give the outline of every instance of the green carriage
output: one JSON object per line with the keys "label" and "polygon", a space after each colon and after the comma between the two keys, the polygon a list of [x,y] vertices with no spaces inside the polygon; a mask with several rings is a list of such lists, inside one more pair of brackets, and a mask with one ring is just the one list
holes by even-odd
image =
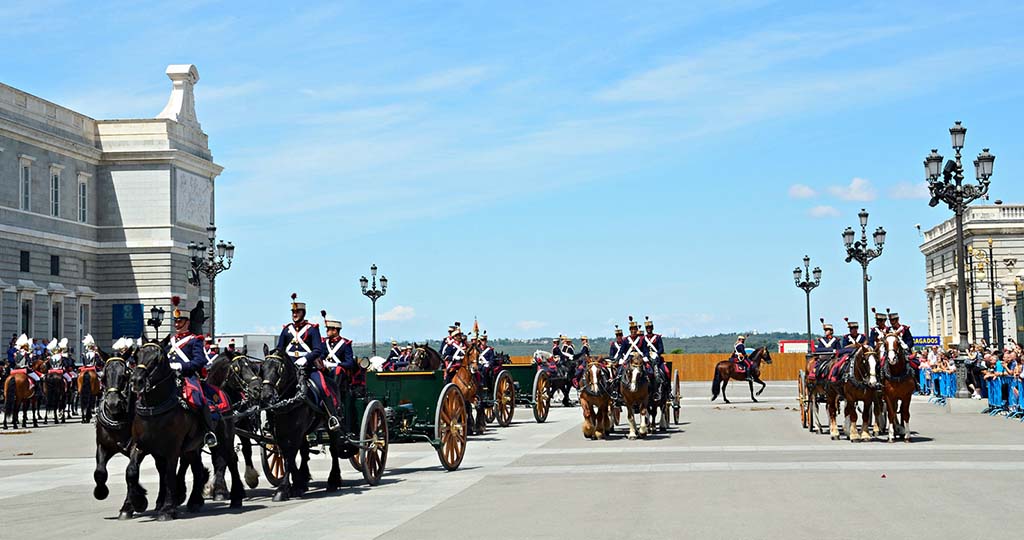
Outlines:
{"label": "green carriage", "polygon": [[[468,430],[468,417],[462,393],[454,384],[444,382],[443,371],[421,372],[366,373],[366,395],[347,395],[343,397],[345,425],[341,438],[342,454],[370,485],[378,484],[385,468],[389,443],[427,442],[435,448],[443,467],[450,471],[458,469],[465,454]],[[250,435],[261,444],[263,470],[270,484],[277,486],[284,474],[284,463],[273,441],[261,431]],[[319,430],[306,437],[311,445],[330,445],[330,435],[324,430]]]}
{"label": "green carriage", "polygon": [[551,397],[548,391],[548,380],[549,376],[545,371],[537,369],[536,364],[506,364],[502,366],[502,374],[506,374],[513,386],[515,391],[514,401],[515,405],[526,405],[532,408],[535,420],[539,423],[545,422],[549,414]]}

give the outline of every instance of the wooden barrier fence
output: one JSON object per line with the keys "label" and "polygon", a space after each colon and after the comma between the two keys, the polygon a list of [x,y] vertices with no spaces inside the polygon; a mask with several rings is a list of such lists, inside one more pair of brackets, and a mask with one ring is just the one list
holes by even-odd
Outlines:
{"label": "wooden barrier fence", "polygon": [[[730,357],[730,353],[710,354],[666,354],[666,360],[672,362],[674,369],[679,369],[681,380],[686,381],[712,381],[714,374],[714,368],[717,363]],[[773,362],[770,366],[762,364],[761,378],[766,381],[797,380],[799,370],[804,369],[805,363],[805,353],[771,353]],[[529,364],[533,359],[529,356],[511,356],[512,364]]]}

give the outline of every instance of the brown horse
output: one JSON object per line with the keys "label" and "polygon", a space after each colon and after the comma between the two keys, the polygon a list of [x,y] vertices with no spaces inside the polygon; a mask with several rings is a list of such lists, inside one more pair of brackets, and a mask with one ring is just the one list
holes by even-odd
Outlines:
{"label": "brown horse", "polygon": [[905,442],[910,444],[911,440],[909,425],[911,400],[916,386],[908,361],[905,346],[896,333],[888,333],[885,337],[880,351],[883,356],[883,360],[881,372],[882,384],[882,392],[890,425],[888,439],[890,443],[894,442],[897,429],[901,431]]}
{"label": "brown horse", "polygon": [[439,353],[434,349],[425,343],[421,346],[414,344],[413,345],[413,358],[408,367],[408,371],[435,371],[441,366],[442,360]]}
{"label": "brown horse", "polygon": [[3,429],[8,429],[8,418],[13,419],[13,429],[19,429],[17,416],[18,412],[22,412],[22,427],[27,427],[28,422],[27,417],[28,409],[32,410],[32,419],[33,427],[38,427],[38,411],[34,406],[35,400],[35,393],[30,386],[30,380],[25,370],[14,370],[7,377],[4,383],[5,413],[3,424]]}
{"label": "brown horse", "polygon": [[[451,382],[457,386],[462,393],[466,404],[470,434],[474,435],[483,433],[486,428],[486,418],[482,401],[477,397],[480,387],[478,379],[478,364],[479,352],[474,339],[467,348],[467,352],[460,366],[451,377]],[[474,408],[476,416],[474,421]]]}
{"label": "brown horse", "polygon": [[580,400],[584,418],[582,430],[585,438],[592,439],[605,439],[611,427],[609,412],[611,404],[611,397],[609,391],[610,380],[601,360],[596,358],[590,358],[587,362],[584,372],[584,378],[580,385]]}
{"label": "brown horse", "polygon": [[766,387],[766,383],[759,378],[761,362],[769,365],[773,362],[767,347],[760,347],[748,356],[751,366],[746,374],[737,371],[735,363],[730,359],[716,363],[714,379],[712,385],[712,402],[721,394],[726,404],[730,403],[725,393],[729,379],[745,380],[749,383],[751,400],[756,403],[757,401],[753,388],[754,381],[762,386],[756,393],[760,396]]}
{"label": "brown horse", "polygon": [[[834,403],[830,402],[829,410],[830,414],[830,429],[833,439],[838,439],[838,429],[835,418],[838,407],[838,398],[840,391],[845,399],[844,416],[849,425],[847,432],[850,442],[865,441],[872,439],[866,426],[872,419],[872,405],[876,402],[878,387],[877,352],[872,348],[864,346],[859,346],[848,362],[847,373],[843,381],[834,390]],[[857,428],[857,402],[863,403],[863,424],[859,435]],[[876,426],[875,432],[879,431]]]}
{"label": "brown horse", "polygon": [[82,423],[86,424],[90,422],[101,392],[101,386],[99,377],[94,367],[83,368],[77,380],[78,392],[82,414]]}
{"label": "brown horse", "polygon": [[624,370],[620,383],[620,394],[626,408],[627,420],[631,428],[627,436],[631,440],[637,438],[638,432],[634,417],[637,412],[641,415],[641,424],[639,430],[639,437],[646,437],[649,425],[653,426],[653,418],[650,418],[649,403],[649,380],[644,365],[644,358],[639,352],[633,352],[624,366]]}

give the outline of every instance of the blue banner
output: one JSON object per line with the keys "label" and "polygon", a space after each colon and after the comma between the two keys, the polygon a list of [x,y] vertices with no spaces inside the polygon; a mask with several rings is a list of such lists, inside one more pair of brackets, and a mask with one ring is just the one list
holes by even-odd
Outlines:
{"label": "blue banner", "polygon": [[115,340],[122,337],[138,338],[142,336],[144,327],[143,312],[143,304],[114,304],[112,307],[112,334],[111,339]]}
{"label": "blue banner", "polygon": [[913,338],[913,343],[915,347],[937,346],[941,346],[941,340],[939,336],[917,336]]}

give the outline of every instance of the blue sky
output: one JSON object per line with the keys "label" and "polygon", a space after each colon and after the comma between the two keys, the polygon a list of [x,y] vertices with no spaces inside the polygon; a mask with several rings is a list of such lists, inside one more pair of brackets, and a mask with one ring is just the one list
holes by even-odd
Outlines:
{"label": "blue sky", "polygon": [[1020,203],[1024,9],[1017,3],[890,2],[864,3],[779,2],[539,3],[430,2],[308,3],[298,7],[266,2],[57,2],[35,0],[0,4],[3,82],[99,118],[152,117],[164,106],[171,85],[162,72],[168,63],[195,63],[202,77],[196,89],[198,115],[224,173],[217,181],[218,223],[222,236],[237,244],[236,267],[218,279],[219,331],[274,329],[287,320],[289,293],[343,317],[348,337],[369,339],[369,301],[359,294],[358,279],[374,261],[392,282],[380,305],[379,337],[437,338],[451,321],[478,318],[491,335],[524,337],[562,332],[605,335],[628,314],[653,316],[661,332],[688,335],[737,330],[803,329],[803,293],[793,286],[791,271],[806,253],[824,270],[823,284],[813,295],[814,314],[836,321],[861,313],[859,266],[845,264],[840,234],[863,206],[871,212],[870,229],[882,224],[889,232],[884,255],[872,264],[871,303],[899,310],[919,334],[925,329],[924,261],[915,224],[928,228],[951,215],[922,199],[922,159],[933,146],[950,155],[947,128],[957,119],[967,125],[967,157],[987,146],[997,155],[992,197]]}

